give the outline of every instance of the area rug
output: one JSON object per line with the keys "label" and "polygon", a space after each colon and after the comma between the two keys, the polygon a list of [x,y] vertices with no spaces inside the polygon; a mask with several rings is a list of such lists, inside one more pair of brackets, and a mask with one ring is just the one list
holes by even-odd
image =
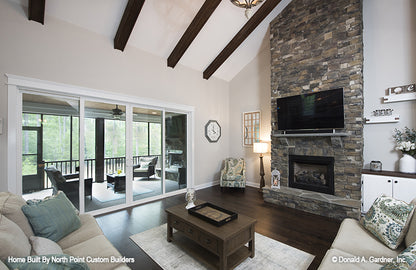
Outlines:
{"label": "area rug", "polygon": [[[211,262],[215,259],[215,256],[184,236],[179,232],[174,232],[173,241],[169,243],[166,239],[166,224],[151,229],[141,233],[129,237],[158,264],[165,270],[174,270],[215,269]],[[248,258],[235,268],[239,270],[254,270],[258,269],[267,270],[286,269],[290,270],[297,269],[301,270],[307,269],[315,257],[310,254],[269,238],[258,233],[255,233],[255,258]]]}

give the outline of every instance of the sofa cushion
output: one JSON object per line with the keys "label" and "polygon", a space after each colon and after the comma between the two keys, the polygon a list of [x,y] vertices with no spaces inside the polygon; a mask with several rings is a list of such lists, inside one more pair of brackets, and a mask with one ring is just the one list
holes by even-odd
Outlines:
{"label": "sofa cushion", "polygon": [[341,224],[336,237],[332,244],[332,248],[335,248],[351,254],[356,255],[368,257],[372,256],[377,257],[394,257],[398,255],[401,250],[393,250],[389,248],[381,242],[372,234],[362,227],[358,221],[354,219],[347,218],[343,220]]}
{"label": "sofa cushion", "polygon": [[29,239],[32,247],[32,251],[31,254],[34,255],[40,255],[59,254],[63,254],[63,252],[60,246],[55,242],[49,239],[43,237],[31,236]]}
{"label": "sofa cushion", "polygon": [[[408,247],[415,242],[416,242],[416,217],[415,213],[412,217],[410,222],[409,225],[408,231],[406,235],[405,240],[406,247]],[[416,198],[410,202],[411,204],[416,205]]]}
{"label": "sofa cushion", "polygon": [[27,205],[22,206],[22,210],[31,224],[36,236],[44,237],[54,241],[58,241],[70,233],[80,228],[81,224],[80,219],[75,210],[75,208],[63,192],[59,191],[55,196],[51,196],[39,201],[28,201]]}
{"label": "sofa cushion", "polygon": [[[34,270],[32,269],[41,270],[63,270],[67,269],[76,270],[88,270],[88,264],[80,262],[75,262],[71,261],[71,256],[64,254],[52,254],[54,255],[32,256],[29,259],[28,257],[26,262],[6,262],[10,269],[29,270]],[[49,260],[48,264],[41,261],[45,259]],[[54,259],[59,261],[52,261],[52,257],[56,257]],[[40,260],[39,262],[35,260]]]}
{"label": "sofa cushion", "polygon": [[100,235],[104,235],[101,229],[98,225],[94,217],[88,214],[79,215],[81,223],[81,227],[58,241],[58,245],[63,249],[67,249],[68,248],[76,245],[94,237]]}
{"label": "sofa cushion", "polygon": [[16,223],[13,222],[3,215],[0,215],[0,259],[4,261],[10,256],[17,257],[26,257],[30,255],[31,247],[29,240],[25,234]]}
{"label": "sofa cushion", "polygon": [[371,270],[376,270],[380,269],[383,265],[375,263],[372,263],[365,258],[365,261],[362,259],[363,257],[348,253],[344,251],[332,248],[333,249],[328,250],[321,262],[321,263],[318,269],[321,270],[364,270],[362,269]]}
{"label": "sofa cushion", "polygon": [[0,259],[0,270],[9,270],[9,269]]}
{"label": "sofa cushion", "polygon": [[24,214],[21,209],[22,205],[26,205],[26,201],[20,196],[7,192],[0,192],[0,214],[2,214],[15,223],[20,227],[28,238],[34,235],[34,233],[29,222]]}
{"label": "sofa cushion", "polygon": [[402,242],[407,232],[410,220],[414,210],[414,205],[384,195],[377,198],[366,214],[361,220],[363,226],[391,249],[396,249]]}
{"label": "sofa cushion", "polygon": [[[88,266],[93,270],[102,270],[113,269],[123,264],[124,263],[118,262],[111,263],[111,258],[118,258],[122,257],[120,253],[115,248],[107,239],[104,235],[99,235],[90,239],[68,248],[63,250],[65,254],[68,254],[77,257],[91,257],[93,261],[87,262]],[[95,259],[100,260],[102,261],[95,261]]]}
{"label": "sofa cushion", "polygon": [[379,269],[382,270],[405,270],[410,269],[410,268],[416,261],[416,242],[415,242],[403,251],[398,255],[397,259],[392,262],[387,264],[381,268]]}

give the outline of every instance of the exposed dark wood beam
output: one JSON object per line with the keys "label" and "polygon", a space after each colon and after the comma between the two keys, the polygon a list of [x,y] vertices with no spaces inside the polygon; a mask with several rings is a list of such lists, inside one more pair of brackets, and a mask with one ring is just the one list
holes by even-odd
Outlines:
{"label": "exposed dark wood beam", "polygon": [[123,51],[131,34],[138,17],[145,1],[146,0],[129,0],[127,4],[122,18],[114,40],[114,48]]}
{"label": "exposed dark wood beam", "polygon": [[180,59],[193,41],[205,24],[216,8],[220,4],[221,0],[206,0],[192,21],[168,58],[167,63],[168,66],[174,68]]}
{"label": "exposed dark wood beam", "polygon": [[209,79],[212,75],[228,58],[254,30],[264,19],[282,0],[268,0],[260,6],[258,10],[241,29],[226,46],[214,60],[205,70],[203,73],[203,79]]}
{"label": "exposed dark wood beam", "polygon": [[32,20],[41,23],[42,25],[44,24],[45,8],[45,1],[47,0],[29,0],[28,16],[29,20]]}

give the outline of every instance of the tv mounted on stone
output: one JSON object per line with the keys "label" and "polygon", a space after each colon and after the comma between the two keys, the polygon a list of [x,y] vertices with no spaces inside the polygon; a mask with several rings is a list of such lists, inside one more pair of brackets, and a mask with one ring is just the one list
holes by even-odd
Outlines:
{"label": "tv mounted on stone", "polygon": [[277,99],[276,101],[278,130],[289,133],[306,132],[331,132],[336,129],[344,129],[344,96],[342,88],[336,89],[292,96]]}

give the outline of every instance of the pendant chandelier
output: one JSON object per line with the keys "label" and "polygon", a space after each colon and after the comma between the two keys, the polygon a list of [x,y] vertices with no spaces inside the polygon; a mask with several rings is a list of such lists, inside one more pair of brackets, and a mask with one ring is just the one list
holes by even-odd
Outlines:
{"label": "pendant chandelier", "polygon": [[251,8],[257,5],[263,1],[264,0],[230,0],[233,4],[239,7],[247,9],[245,11],[245,15],[247,19],[249,19],[251,15]]}

